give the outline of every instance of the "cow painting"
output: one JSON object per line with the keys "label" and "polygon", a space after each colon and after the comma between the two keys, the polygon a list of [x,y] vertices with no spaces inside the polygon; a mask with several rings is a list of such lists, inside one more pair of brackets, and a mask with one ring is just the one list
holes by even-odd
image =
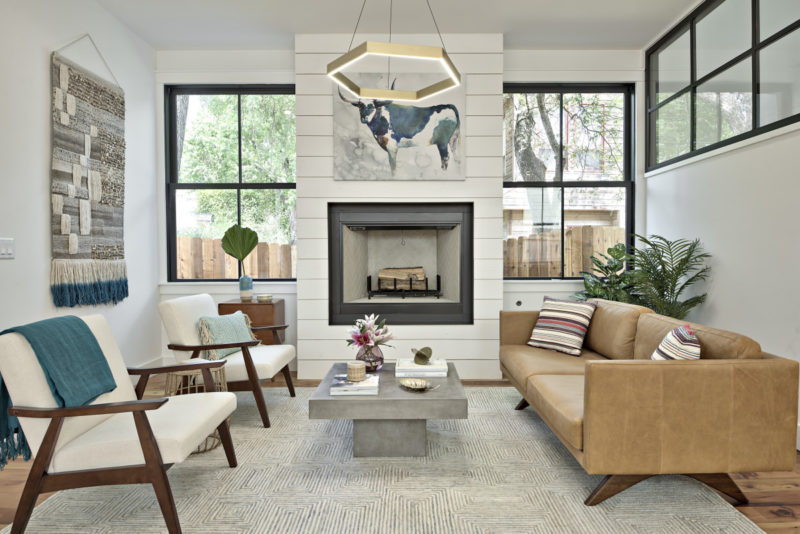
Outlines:
{"label": "cow painting", "polygon": [[386,152],[390,168],[393,176],[397,168],[398,158],[403,156],[402,148],[435,146],[440,160],[442,170],[446,172],[449,163],[457,150],[461,124],[458,110],[454,104],[444,104],[421,106],[398,104],[391,100],[370,100],[348,99],[339,91],[339,98],[356,108],[359,114],[360,123],[365,126],[380,148]]}

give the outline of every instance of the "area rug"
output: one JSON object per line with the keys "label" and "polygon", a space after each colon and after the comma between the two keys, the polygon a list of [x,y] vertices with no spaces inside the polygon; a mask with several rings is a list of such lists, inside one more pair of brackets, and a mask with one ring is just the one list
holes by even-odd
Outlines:
{"label": "area rug", "polygon": [[[308,420],[307,406],[311,388],[298,388],[297,397],[291,399],[285,389],[264,389],[273,427],[263,429],[251,394],[238,393],[239,406],[231,422],[240,467],[228,469],[221,449],[193,456],[168,472],[184,532],[189,533],[455,533],[727,533],[756,533],[762,531],[706,486],[683,476],[654,477],[594,507],[583,506],[583,500],[602,477],[588,476],[532,410],[514,411],[519,396],[513,388],[468,388],[469,420],[428,421],[429,449],[427,458],[365,459],[352,457],[352,424],[347,421]],[[92,488],[59,492],[35,509],[27,533],[158,533],[167,531],[151,487],[142,485]]]}

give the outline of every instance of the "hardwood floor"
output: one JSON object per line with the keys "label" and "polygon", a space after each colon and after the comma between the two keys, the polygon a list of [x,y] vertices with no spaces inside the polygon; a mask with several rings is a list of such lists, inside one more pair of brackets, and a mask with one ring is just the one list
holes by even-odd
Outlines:
{"label": "hardwood floor", "polygon": [[[751,502],[747,505],[735,506],[738,510],[769,534],[779,534],[800,533],[800,453],[798,453],[798,461],[793,472],[741,473],[731,475]],[[11,522],[30,467],[30,462],[15,461],[9,464],[0,474],[0,529]],[[480,387],[509,385],[505,380],[463,380],[466,387]],[[147,389],[145,397],[160,396],[163,392],[163,377],[154,377]],[[295,373],[292,373],[295,387],[317,387],[319,380],[297,380]],[[285,387],[285,382],[282,376],[277,376],[271,381],[266,383],[264,387]],[[37,504],[45,500],[51,494],[40,496]]]}

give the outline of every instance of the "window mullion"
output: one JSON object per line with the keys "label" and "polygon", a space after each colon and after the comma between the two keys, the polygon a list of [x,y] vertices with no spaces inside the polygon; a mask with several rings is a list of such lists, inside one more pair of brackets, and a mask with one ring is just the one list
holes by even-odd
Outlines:
{"label": "window mullion", "polygon": [[[242,188],[241,190],[242,182],[242,120],[241,97],[241,92],[237,96],[237,112],[238,134],[238,180],[239,186],[236,191],[237,193],[237,222],[240,226],[242,223]],[[239,262],[238,267],[238,271],[240,278],[243,274],[242,269],[242,262]]]}
{"label": "window mullion", "polygon": [[759,97],[760,85],[760,68],[759,63],[760,51],[759,47],[760,29],[760,9],[759,0],[752,0],[751,7],[752,11],[751,15],[752,29],[752,58],[751,62],[752,72],[752,129],[754,130],[759,127],[760,113]]}

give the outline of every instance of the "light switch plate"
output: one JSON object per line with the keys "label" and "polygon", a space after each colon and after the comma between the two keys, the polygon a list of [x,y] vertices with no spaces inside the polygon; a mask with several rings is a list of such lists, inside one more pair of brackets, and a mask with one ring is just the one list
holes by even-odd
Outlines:
{"label": "light switch plate", "polygon": [[12,238],[0,238],[0,259],[15,259],[15,240]]}

